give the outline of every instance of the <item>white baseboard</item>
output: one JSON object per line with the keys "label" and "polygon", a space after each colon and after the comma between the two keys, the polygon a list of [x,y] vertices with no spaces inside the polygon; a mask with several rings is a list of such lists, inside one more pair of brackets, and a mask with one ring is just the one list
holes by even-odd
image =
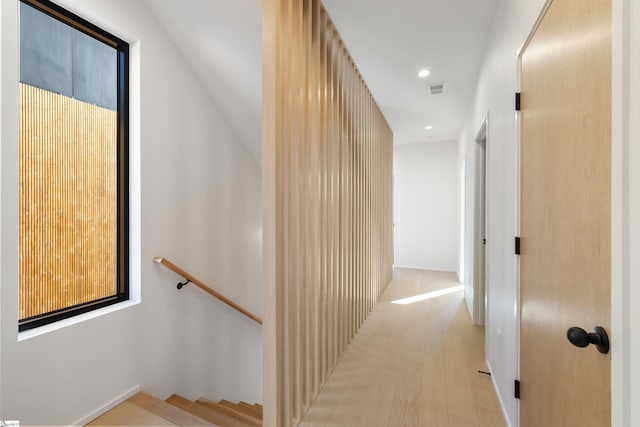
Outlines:
{"label": "white baseboard", "polygon": [[140,386],[136,386],[123,393],[77,421],[71,424],[73,426],[83,426],[87,424],[96,418],[105,413],[119,404],[123,402],[140,391]]}
{"label": "white baseboard", "polygon": [[468,310],[470,316],[473,322],[474,313],[473,315],[473,309],[469,302],[469,301],[466,297],[466,292],[465,295],[465,304]]}
{"label": "white baseboard", "polygon": [[500,393],[493,374],[493,369],[492,371],[491,365],[487,359],[486,361],[487,366],[489,369],[490,374],[491,372],[491,378],[495,393],[499,402],[503,415],[503,417],[508,427],[513,427],[507,413],[502,397]]}

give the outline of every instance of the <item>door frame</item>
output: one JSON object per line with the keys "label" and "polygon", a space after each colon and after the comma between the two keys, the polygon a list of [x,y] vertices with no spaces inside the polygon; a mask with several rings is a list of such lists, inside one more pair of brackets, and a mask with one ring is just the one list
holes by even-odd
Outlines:
{"label": "door frame", "polygon": [[[487,112],[474,139],[475,144],[474,167],[474,211],[473,256],[473,289],[472,320],[474,325],[485,325],[486,321],[488,288],[487,284],[488,272],[487,252],[488,246],[488,239],[484,245],[482,239],[488,237],[488,210],[487,195],[488,181],[489,126],[489,113]],[[479,211],[483,211],[480,219],[478,216]],[[480,235],[482,228],[484,236]]]}
{"label": "door frame", "polygon": [[466,263],[465,259],[466,247],[466,219],[467,215],[466,210],[467,201],[466,200],[467,194],[466,187],[467,167],[466,162],[467,158],[463,155],[460,169],[459,170],[459,185],[458,185],[460,193],[459,202],[459,234],[458,243],[459,247],[458,254],[458,281],[463,284],[466,283]]}
{"label": "door frame", "polygon": [[635,0],[612,0],[612,165],[612,272],[611,287],[612,371],[611,376],[612,426],[631,426],[640,424],[640,408],[632,406],[640,397],[640,370],[636,361],[640,359],[640,315],[637,310],[640,306],[640,292],[638,288],[640,277],[640,266],[632,260],[640,259],[640,170],[640,150],[638,146],[640,135],[640,123],[632,119],[640,114],[640,34],[640,4]]}
{"label": "door frame", "polygon": [[[630,119],[640,115],[640,45],[640,4],[633,0],[612,0],[612,73],[611,198],[611,425],[627,427],[640,423],[640,409],[633,408],[632,402],[640,397],[640,368],[632,369],[632,360],[640,360],[640,313],[632,308],[640,308],[640,292],[631,285],[640,283],[640,265],[630,260],[640,259],[640,219],[640,172],[637,167],[640,163],[640,148],[636,145],[640,137],[640,122]],[[520,235],[520,190],[521,168],[520,161],[521,127],[520,115],[517,111],[516,118],[516,227],[516,236]],[[521,92],[521,55],[530,41],[553,0],[546,0],[525,41],[516,53],[517,91]],[[517,377],[520,378],[520,261],[518,257],[516,264],[516,284],[517,294],[516,307]],[[520,400],[517,404],[517,425],[520,425]]]}

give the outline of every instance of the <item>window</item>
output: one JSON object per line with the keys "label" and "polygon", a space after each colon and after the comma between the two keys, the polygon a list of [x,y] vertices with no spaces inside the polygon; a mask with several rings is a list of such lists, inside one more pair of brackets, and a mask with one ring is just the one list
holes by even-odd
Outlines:
{"label": "window", "polygon": [[128,78],[129,47],[127,43],[53,3],[45,0],[20,0],[20,201],[19,330],[23,331],[129,299],[128,188]]}

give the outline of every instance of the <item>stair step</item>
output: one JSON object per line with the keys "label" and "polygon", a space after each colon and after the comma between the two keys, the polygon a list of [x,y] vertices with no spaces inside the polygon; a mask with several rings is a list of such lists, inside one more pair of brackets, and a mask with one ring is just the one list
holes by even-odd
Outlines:
{"label": "stair step", "polygon": [[221,400],[219,403],[237,410],[246,414],[256,419],[262,420],[262,411],[249,404],[245,402],[240,402],[237,404],[235,404],[226,400]]}
{"label": "stair step", "polygon": [[215,409],[219,411],[224,412],[231,416],[243,421],[248,425],[258,427],[262,426],[262,417],[258,418],[250,414],[247,414],[242,408],[238,408],[236,404],[225,400],[221,400],[221,401],[217,403],[209,401],[205,399],[199,399],[197,402],[202,404],[210,408]]}
{"label": "stair step", "polygon": [[194,402],[174,394],[167,399],[166,402],[177,407],[216,424],[220,426],[246,426],[251,425],[244,421],[231,415],[222,407],[223,410],[209,407],[198,402]]}
{"label": "stair step", "polygon": [[101,426],[177,426],[170,421],[129,402],[125,401],[110,410],[92,421],[85,425],[94,427]]}
{"label": "stair step", "polygon": [[206,420],[151,396],[143,392],[139,392],[88,424],[90,426],[216,426]]}
{"label": "stair step", "polygon": [[211,409],[224,413],[233,418],[240,420],[245,426],[260,427],[262,426],[262,418],[259,419],[232,408],[226,405],[206,400],[207,399],[199,399],[198,403],[203,405]]}
{"label": "stair step", "polygon": [[139,392],[127,400],[142,408],[154,413],[181,426],[215,426],[215,425],[196,415],[180,409],[161,400],[155,398],[143,392]]}
{"label": "stair step", "polygon": [[258,403],[253,404],[243,401],[241,401],[237,404],[247,407],[249,407],[257,409],[261,411],[263,410],[263,406],[262,405]]}

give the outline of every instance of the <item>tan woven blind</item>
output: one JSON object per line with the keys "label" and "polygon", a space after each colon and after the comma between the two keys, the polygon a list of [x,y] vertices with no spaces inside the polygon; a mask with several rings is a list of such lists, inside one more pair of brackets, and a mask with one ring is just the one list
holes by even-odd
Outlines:
{"label": "tan woven blind", "polygon": [[117,289],[117,113],[113,111],[21,83],[20,165],[20,320],[114,295]]}

